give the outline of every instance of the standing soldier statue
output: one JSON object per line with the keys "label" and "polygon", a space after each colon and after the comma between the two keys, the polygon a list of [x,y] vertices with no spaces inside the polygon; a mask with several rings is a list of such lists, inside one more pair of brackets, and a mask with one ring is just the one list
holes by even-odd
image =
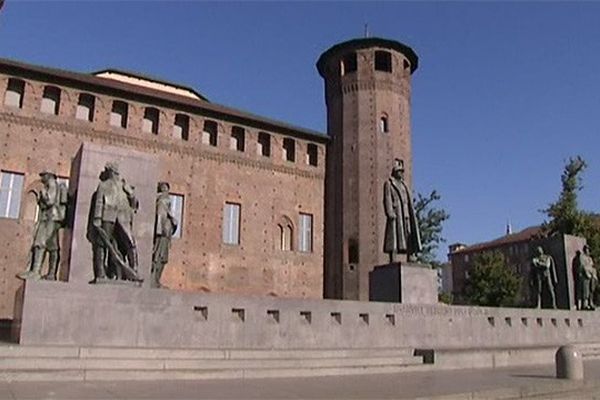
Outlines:
{"label": "standing soldier statue", "polygon": [[541,246],[538,246],[531,261],[531,273],[532,275],[530,283],[532,287],[534,296],[536,296],[536,308],[557,308],[556,303],[555,288],[558,282],[554,260],[550,255],[546,254]]}
{"label": "standing soldier statue", "polygon": [[120,176],[118,165],[113,162],[108,162],[100,176],[100,182],[93,196],[90,215],[91,225],[88,223],[88,237],[93,247],[93,258],[94,280],[90,283],[101,283],[110,280],[127,280],[137,282],[143,282],[137,273],[138,261],[136,243],[133,234],[133,218],[138,208],[138,201],[135,196],[134,188],[130,185]]}
{"label": "standing soldier statue", "polygon": [[57,183],[57,175],[49,171],[40,173],[41,180],[44,186],[39,192],[31,191],[36,197],[39,209],[33,243],[31,247],[29,265],[27,270],[16,276],[21,279],[31,279],[38,280],[42,278],[41,272],[46,253],[48,253],[49,263],[49,269],[47,275],[43,279],[52,280],[57,280],[57,274],[60,259],[59,254],[60,250],[59,243],[59,230],[63,224],[66,216],[67,194],[66,185]]}
{"label": "standing soldier statue", "polygon": [[384,252],[389,254],[390,263],[398,261],[396,255],[401,254],[406,254],[408,261],[412,261],[415,255],[421,251],[421,242],[418,222],[414,210],[410,191],[404,181],[404,165],[402,160],[396,159],[390,178],[384,183],[384,208],[387,219],[386,223],[384,241]]}
{"label": "standing soldier statue", "polygon": [[597,272],[594,266],[594,262],[589,253],[589,246],[585,245],[583,248],[583,254],[581,251],[577,251],[574,263],[574,274],[576,301],[576,308],[579,310],[593,310],[595,309],[593,297],[598,280]]}
{"label": "standing soldier statue", "polygon": [[168,261],[169,251],[172,237],[177,229],[178,222],[171,210],[171,199],[169,194],[170,186],[167,182],[160,182],[158,185],[158,193],[156,201],[156,215],[154,235],[154,240],[151,275],[152,275],[151,287],[155,288],[159,288],[163,287],[160,282],[161,277],[165,266]]}

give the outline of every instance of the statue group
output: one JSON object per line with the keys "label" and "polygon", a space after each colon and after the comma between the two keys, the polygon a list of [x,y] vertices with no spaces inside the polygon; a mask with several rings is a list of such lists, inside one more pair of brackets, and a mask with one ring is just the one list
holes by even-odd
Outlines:
{"label": "statue group", "polygon": [[[535,250],[534,254],[531,260],[531,273],[530,286],[535,298],[534,303],[536,308],[557,308],[556,299],[556,289],[558,282],[555,263],[553,258],[549,255],[544,253],[543,247],[539,246]],[[594,298],[594,294],[598,285],[598,279],[597,272],[594,266],[594,262],[591,256],[589,247],[585,245],[582,250],[578,250],[575,257],[572,262],[572,270],[575,304],[577,310],[595,310]]]}
{"label": "statue group", "polygon": [[[127,183],[120,173],[118,163],[108,162],[99,176],[99,183],[92,197],[88,218],[87,237],[92,246],[92,261],[93,277],[91,284],[129,282],[140,285],[143,280],[138,269],[138,255],[134,231],[134,218],[139,207],[139,202],[135,194],[135,188]],[[21,279],[41,279],[56,280],[59,263],[59,230],[64,224],[67,212],[68,198],[66,185],[57,183],[57,175],[49,171],[40,174],[43,187],[39,193],[34,191],[39,209],[39,215],[30,252],[30,261],[27,269],[16,276]],[[171,211],[171,206],[168,183],[162,181],[158,186],[158,192],[155,207],[155,223],[151,275],[151,287],[158,288],[163,287],[160,282],[163,270],[167,262],[171,240],[178,223]],[[47,253],[49,260],[48,273],[43,277],[41,271]]]}

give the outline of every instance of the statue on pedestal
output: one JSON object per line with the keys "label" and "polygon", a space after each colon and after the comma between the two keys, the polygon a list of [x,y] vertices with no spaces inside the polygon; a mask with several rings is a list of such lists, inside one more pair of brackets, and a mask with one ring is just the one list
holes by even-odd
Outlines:
{"label": "statue on pedestal", "polygon": [[56,174],[47,171],[40,173],[41,180],[44,186],[39,192],[31,191],[36,197],[38,206],[38,219],[36,224],[34,237],[30,252],[30,258],[29,265],[27,270],[18,274],[17,277],[21,279],[31,279],[38,280],[42,278],[41,272],[46,254],[48,254],[49,262],[49,266],[48,273],[43,278],[47,280],[56,280],[60,258],[59,256],[60,250],[58,233],[65,220],[67,203],[67,190],[65,184],[58,184]]}
{"label": "statue on pedestal", "polygon": [[156,201],[156,215],[154,235],[154,240],[151,275],[152,275],[151,287],[155,288],[159,288],[163,287],[160,282],[161,277],[165,266],[168,261],[169,251],[172,237],[177,229],[178,224],[177,220],[171,211],[171,199],[169,194],[170,186],[167,182],[160,182],[158,185],[158,193]]}
{"label": "statue on pedestal", "polygon": [[390,178],[384,183],[384,208],[387,220],[386,222],[383,251],[388,254],[390,263],[397,261],[398,254],[406,254],[409,261],[413,260],[416,254],[420,252],[422,248],[418,223],[412,201],[411,193],[404,181],[404,165],[402,160],[396,159]]}
{"label": "statue on pedestal", "polygon": [[593,297],[598,281],[597,271],[594,266],[594,262],[589,253],[589,248],[586,244],[583,248],[583,252],[577,251],[573,267],[575,288],[576,308],[579,310],[594,310],[595,308]]}
{"label": "statue on pedestal", "polygon": [[133,224],[133,218],[139,205],[135,195],[135,188],[130,185],[120,176],[118,164],[109,161],[100,175],[100,182],[92,198],[92,203],[90,215],[91,225],[88,221],[88,239],[92,242],[93,250],[93,259],[94,279],[91,283],[105,283],[109,281],[126,281],[143,282],[138,273],[138,257],[135,239],[132,232]]}
{"label": "statue on pedestal", "polygon": [[556,302],[555,288],[558,282],[554,260],[551,255],[545,254],[542,246],[538,246],[531,261],[531,279],[530,284],[536,297],[536,308],[548,308],[557,309]]}

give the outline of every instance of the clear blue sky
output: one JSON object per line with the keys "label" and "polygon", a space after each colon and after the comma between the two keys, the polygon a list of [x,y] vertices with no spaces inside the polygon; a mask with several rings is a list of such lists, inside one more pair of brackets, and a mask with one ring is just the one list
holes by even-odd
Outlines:
{"label": "clear blue sky", "polygon": [[580,202],[584,208],[600,212],[600,3],[522,2],[493,3],[489,2],[362,2],[268,2],[220,3],[198,2],[29,2],[8,0],[0,14],[0,57],[84,72],[113,67],[142,72],[192,86],[213,101],[324,132],[326,128],[323,84],[313,64],[321,53],[335,43],[362,36],[367,22],[372,35],[398,40],[410,45],[420,57],[420,67],[413,76],[413,141],[415,189],[423,193],[436,188],[443,196],[441,205],[452,214],[444,229],[448,242],[474,243],[502,235],[508,217],[516,230],[542,222],[543,216],[539,211],[558,196],[562,166],[568,157],[580,154],[589,162]]}

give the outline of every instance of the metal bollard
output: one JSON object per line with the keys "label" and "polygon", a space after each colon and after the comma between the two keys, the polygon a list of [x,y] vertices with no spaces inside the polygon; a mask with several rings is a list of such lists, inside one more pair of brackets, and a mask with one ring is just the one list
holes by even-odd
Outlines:
{"label": "metal bollard", "polygon": [[581,352],[574,346],[570,345],[564,345],[559,348],[555,354],[556,376],[559,379],[580,380],[584,380],[584,375],[583,360]]}

